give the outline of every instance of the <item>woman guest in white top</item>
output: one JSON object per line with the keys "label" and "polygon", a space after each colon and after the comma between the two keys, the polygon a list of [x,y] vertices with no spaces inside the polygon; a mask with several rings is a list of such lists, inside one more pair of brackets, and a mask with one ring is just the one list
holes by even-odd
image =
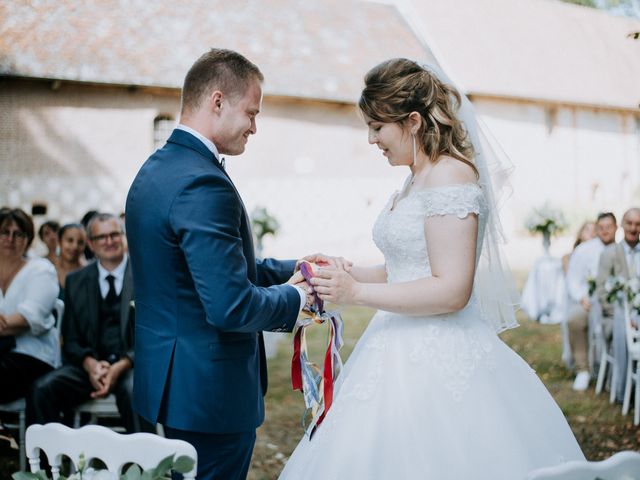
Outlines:
{"label": "woman guest in white top", "polygon": [[55,267],[48,261],[41,258],[27,258],[26,253],[34,237],[34,229],[32,218],[22,210],[3,207],[0,211],[0,403],[6,403],[24,396],[34,380],[55,368],[59,357],[59,338],[52,313],[59,290]]}

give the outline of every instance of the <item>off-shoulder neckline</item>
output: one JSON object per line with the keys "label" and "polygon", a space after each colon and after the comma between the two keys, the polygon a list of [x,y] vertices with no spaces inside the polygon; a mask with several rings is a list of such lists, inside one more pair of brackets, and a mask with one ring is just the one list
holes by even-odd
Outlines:
{"label": "off-shoulder neckline", "polygon": [[[481,191],[481,187],[478,183],[472,182],[465,182],[461,183],[454,183],[435,186],[425,187],[415,190],[409,192],[401,198],[398,198],[401,192],[397,190],[391,198],[391,205],[388,210],[389,214],[395,212],[399,204],[408,198],[415,194],[416,195],[428,193],[449,188],[472,187]],[[406,188],[406,181],[405,186]]]}
{"label": "off-shoulder neckline", "polygon": [[462,183],[454,183],[435,186],[423,187],[424,188],[414,190],[407,195],[408,196],[414,193],[423,193],[435,190],[450,188],[461,187],[474,187],[481,190],[481,186],[477,183],[473,182],[466,182]]}

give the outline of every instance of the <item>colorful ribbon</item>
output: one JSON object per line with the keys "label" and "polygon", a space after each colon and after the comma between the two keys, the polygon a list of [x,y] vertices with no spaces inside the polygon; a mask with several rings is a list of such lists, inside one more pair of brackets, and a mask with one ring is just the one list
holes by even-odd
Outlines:
{"label": "colorful ribbon", "polygon": [[[294,335],[294,350],[291,368],[293,390],[299,390],[303,393],[306,409],[302,417],[302,425],[307,435],[311,438],[328,413],[333,401],[334,385],[343,365],[339,352],[343,344],[343,322],[339,312],[324,312],[324,303],[314,291],[314,303],[309,310],[302,310],[308,316],[299,320],[298,327]],[[329,336],[322,369],[309,360],[305,332],[305,328],[314,323],[320,324],[327,323],[329,331]],[[301,273],[309,284],[314,272],[310,264],[303,262],[300,266]],[[306,423],[310,414],[312,418]]]}

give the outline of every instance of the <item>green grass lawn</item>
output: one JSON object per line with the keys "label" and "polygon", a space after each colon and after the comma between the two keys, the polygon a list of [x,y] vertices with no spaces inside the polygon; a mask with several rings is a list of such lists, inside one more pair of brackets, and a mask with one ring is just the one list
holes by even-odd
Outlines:
{"label": "green grass lawn", "polygon": [[[627,449],[640,450],[640,429],[632,425],[632,415],[622,417],[619,405],[610,405],[606,394],[595,396],[593,387],[586,392],[577,393],[572,391],[573,374],[565,369],[561,361],[561,341],[560,326],[541,325],[521,318],[519,328],[504,333],[501,337],[535,369],[564,412],[587,458],[594,461],[605,458],[618,451]],[[266,421],[259,430],[252,466],[249,475],[249,480],[271,480],[277,478],[285,462],[302,435],[300,420],[304,405],[300,392],[292,392],[290,380],[291,335],[287,335],[285,340],[280,345],[277,357],[269,361],[269,390],[266,400]],[[363,308],[349,308],[342,313],[345,323],[345,346],[342,351],[342,356],[346,361],[357,340],[368,324],[373,312]],[[312,360],[320,358],[326,343],[326,326],[309,328],[308,341]],[[17,454],[4,452],[0,456],[0,480],[9,479],[11,473],[18,469]]]}
{"label": "green grass lawn", "polygon": [[[640,450],[640,428],[634,427],[631,414],[626,417],[622,416],[620,406],[608,404],[608,394],[595,395],[593,386],[587,392],[574,392],[571,388],[574,376],[563,365],[561,358],[561,335],[559,325],[541,325],[521,317],[519,328],[504,333],[500,336],[535,369],[564,412],[587,458],[591,460],[600,460],[618,451],[627,449]],[[271,480],[277,477],[285,462],[302,435],[300,417],[305,406],[300,392],[292,392],[290,380],[291,335],[280,345],[278,356],[269,362],[270,383],[266,401],[266,421],[259,430],[251,469],[248,478],[252,480]],[[345,323],[345,346],[342,351],[343,360],[347,359],[359,337],[366,327],[373,311],[362,308],[349,308],[342,313]],[[311,328],[307,338],[312,359],[319,359],[326,344],[326,327]]]}

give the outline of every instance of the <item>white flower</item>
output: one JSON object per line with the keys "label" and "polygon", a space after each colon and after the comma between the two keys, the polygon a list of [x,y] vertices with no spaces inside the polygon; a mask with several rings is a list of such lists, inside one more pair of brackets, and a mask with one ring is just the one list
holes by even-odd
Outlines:
{"label": "white flower", "polygon": [[639,309],[640,307],[640,293],[638,294],[637,294],[633,297],[632,304],[633,308]]}
{"label": "white flower", "polygon": [[626,285],[628,290],[632,293],[635,294],[639,292],[640,292],[640,281],[638,278],[634,277],[628,281]]}
{"label": "white flower", "polygon": [[526,228],[532,233],[543,232],[547,232],[551,234],[559,232],[565,229],[567,225],[564,216],[562,212],[556,209],[551,208],[548,204],[546,204],[539,208],[534,208],[525,221]]}

